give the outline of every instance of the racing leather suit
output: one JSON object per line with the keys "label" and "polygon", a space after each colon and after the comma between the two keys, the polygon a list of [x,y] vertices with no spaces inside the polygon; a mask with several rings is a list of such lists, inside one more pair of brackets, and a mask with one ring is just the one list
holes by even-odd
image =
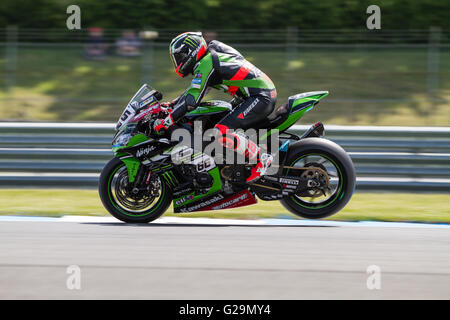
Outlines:
{"label": "racing leather suit", "polygon": [[188,107],[195,108],[200,102],[210,88],[221,89],[235,97],[234,102],[239,101],[231,113],[224,117],[219,123],[233,129],[241,128],[246,129],[254,127],[265,118],[273,111],[275,104],[277,95],[275,87],[270,78],[244,58],[238,51],[227,45],[218,41],[212,40],[208,46],[208,51],[204,57],[194,67],[193,78],[190,86],[180,97],[173,101],[174,107],[171,114],[173,121],[176,121],[186,114]]}
{"label": "racing leather suit", "polygon": [[182,95],[172,102],[174,106],[169,121],[173,123],[197,106],[210,88],[221,89],[233,96],[234,107],[232,111],[217,123],[219,142],[228,148],[232,149],[250,159],[255,159],[259,162],[251,176],[247,181],[256,180],[262,175],[270,164],[272,156],[261,152],[260,147],[243,135],[229,130],[232,129],[242,129],[257,128],[274,109],[277,95],[275,87],[270,78],[248,61],[235,49],[223,43],[214,40],[209,43],[207,52],[194,67],[193,78],[190,86]]}

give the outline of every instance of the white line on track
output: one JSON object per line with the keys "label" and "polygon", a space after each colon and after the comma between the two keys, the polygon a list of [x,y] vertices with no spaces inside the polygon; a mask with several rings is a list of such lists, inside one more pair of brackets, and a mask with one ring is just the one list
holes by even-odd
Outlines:
{"label": "white line on track", "polygon": [[[255,226],[257,225],[278,226],[315,226],[320,227],[324,226],[333,227],[372,227],[395,228],[431,228],[450,229],[450,224],[436,224],[401,222],[380,222],[372,221],[350,222],[339,221],[317,220],[289,219],[271,219],[249,220],[225,219],[200,218],[162,217],[155,221],[154,224],[174,224],[217,225]],[[0,222],[55,222],[90,223],[123,223],[118,220],[109,216],[64,216],[59,218],[49,217],[17,216],[0,216]]]}

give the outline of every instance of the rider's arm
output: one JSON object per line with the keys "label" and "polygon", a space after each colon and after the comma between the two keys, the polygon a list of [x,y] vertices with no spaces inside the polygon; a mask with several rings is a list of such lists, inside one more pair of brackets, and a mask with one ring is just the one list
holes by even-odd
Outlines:
{"label": "rider's arm", "polygon": [[168,103],[169,104],[171,109],[179,102],[181,98],[183,98],[188,89],[186,89],[182,94]]}
{"label": "rider's arm", "polygon": [[194,71],[194,76],[191,83],[190,87],[178,98],[177,102],[172,111],[171,115],[174,122],[184,116],[189,109],[194,108],[198,105],[205,94],[213,79],[214,70],[212,61],[211,54],[207,54],[201,61],[197,67]]}

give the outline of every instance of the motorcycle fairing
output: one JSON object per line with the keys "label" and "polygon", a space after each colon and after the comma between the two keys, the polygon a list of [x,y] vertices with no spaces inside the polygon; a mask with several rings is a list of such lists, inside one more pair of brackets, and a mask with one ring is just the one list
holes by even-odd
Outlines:
{"label": "motorcycle fairing", "polygon": [[262,136],[260,140],[264,140],[277,130],[277,131],[282,132],[286,130],[298,121],[304,114],[312,109],[318,102],[330,93],[327,91],[314,91],[312,92],[308,92],[302,93],[292,96],[288,97],[288,103],[279,107],[274,113],[275,114],[269,116],[270,121],[267,125],[272,128],[266,135]]}
{"label": "motorcycle fairing", "polygon": [[173,204],[175,212],[182,212],[176,210],[181,210],[182,208],[195,203],[203,201],[210,196],[215,194],[222,190],[222,183],[220,175],[219,168],[214,166],[214,168],[206,172],[212,177],[213,181],[212,185],[207,192],[201,194],[195,195],[196,192],[184,193],[179,197],[173,199]]}
{"label": "motorcycle fairing", "polygon": [[239,192],[231,195],[227,195],[223,192],[221,192],[202,198],[198,200],[182,206],[173,209],[175,213],[185,213],[197,211],[203,211],[218,210],[234,208],[250,205],[257,203],[257,200],[252,192],[246,189]]}
{"label": "motorcycle fairing", "polygon": [[211,115],[221,113],[228,112],[232,110],[232,107],[230,103],[224,101],[216,100],[211,100],[200,103],[199,105],[196,109],[186,114],[187,119],[192,119],[197,117],[200,116],[207,115]]}

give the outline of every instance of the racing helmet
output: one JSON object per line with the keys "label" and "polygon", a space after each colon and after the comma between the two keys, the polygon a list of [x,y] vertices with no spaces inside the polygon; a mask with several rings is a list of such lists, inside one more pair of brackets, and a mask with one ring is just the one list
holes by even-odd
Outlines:
{"label": "racing helmet", "polygon": [[193,73],[193,69],[196,64],[206,53],[207,49],[207,45],[205,40],[200,32],[186,32],[175,37],[171,42],[169,48],[171,58],[175,68],[176,73],[181,77],[184,77],[189,74]]}

